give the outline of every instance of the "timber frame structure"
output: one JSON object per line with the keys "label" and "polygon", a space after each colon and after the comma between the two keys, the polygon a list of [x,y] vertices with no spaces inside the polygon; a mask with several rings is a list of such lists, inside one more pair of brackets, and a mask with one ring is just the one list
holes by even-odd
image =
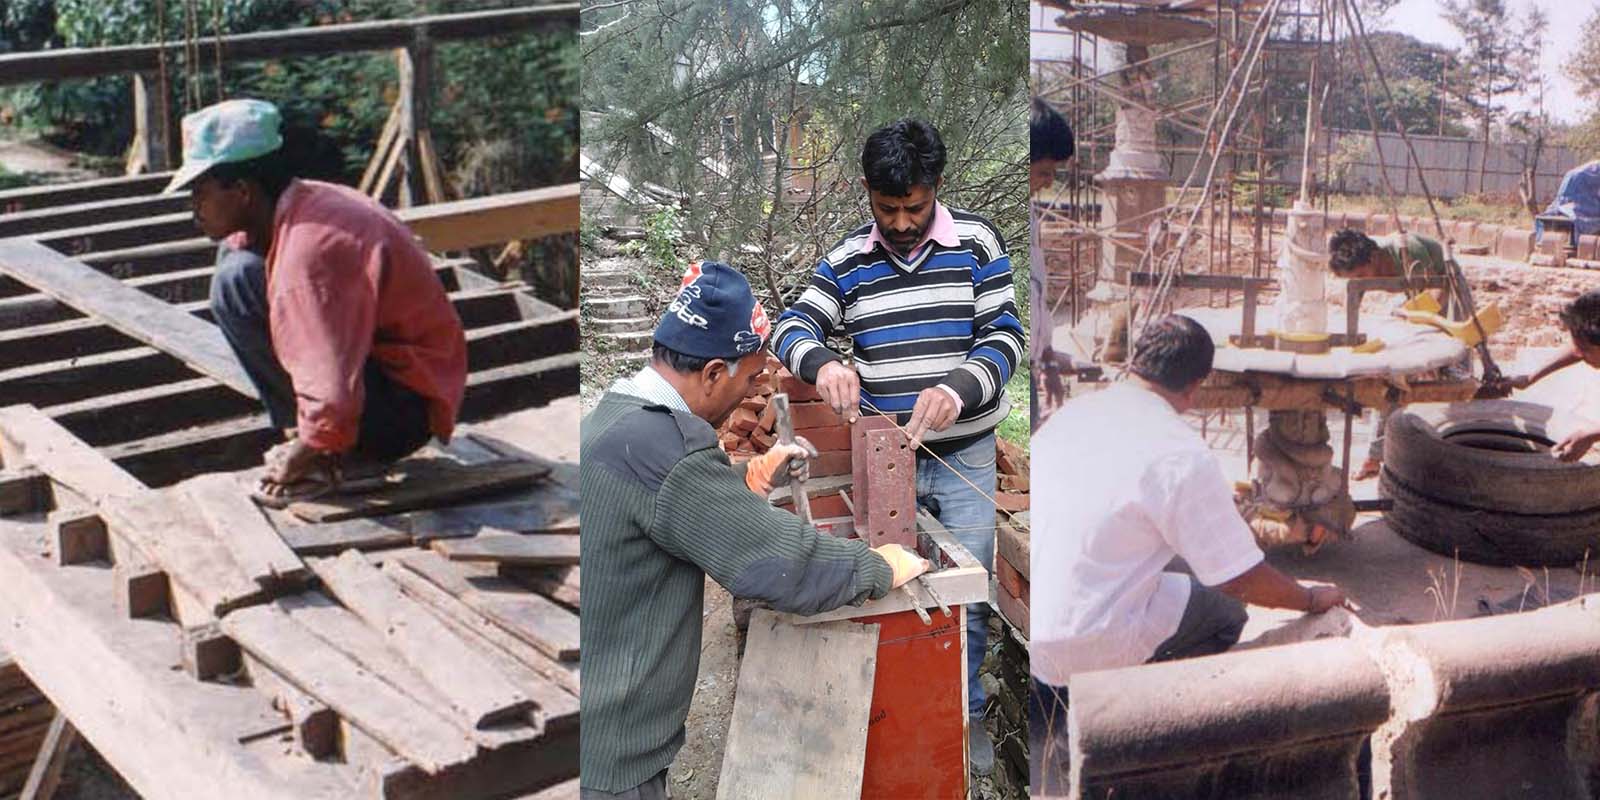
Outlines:
{"label": "timber frame structure", "polygon": [[[526,285],[486,275],[468,254],[490,246],[577,233],[579,192],[575,183],[451,202],[427,134],[428,69],[404,69],[427,63],[430,42],[577,25],[575,3],[222,38],[228,59],[244,60],[367,49],[402,48],[403,92],[376,156],[369,193],[389,202],[425,245],[467,333],[469,377],[457,438],[408,460],[408,471],[447,477],[409,482],[456,489],[356,518],[315,523],[254,507],[241,489],[280,434],[273,430],[207,308],[217,245],[195,233],[187,194],[158,195],[170,172],[0,191],[0,647],[59,712],[42,736],[24,797],[45,800],[60,780],[64,754],[81,734],[138,792],[150,798],[210,796],[222,785],[239,797],[485,798],[576,794],[578,717],[576,399],[579,383],[579,314],[536,298]],[[0,84],[149,71],[160,55],[157,45],[0,56]],[[130,169],[165,163],[164,129],[150,114],[141,114]],[[451,680],[449,670],[469,661],[485,680]]]}

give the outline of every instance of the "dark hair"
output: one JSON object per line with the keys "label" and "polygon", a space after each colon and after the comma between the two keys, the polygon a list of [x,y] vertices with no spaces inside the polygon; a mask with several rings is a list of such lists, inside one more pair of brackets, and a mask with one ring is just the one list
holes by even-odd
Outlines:
{"label": "dark hair", "polygon": [[1147,325],[1138,338],[1130,368],[1133,373],[1170,391],[1181,392],[1208,376],[1212,369],[1215,347],[1210,335],[1199,323],[1186,316],[1170,314],[1165,317]]}
{"label": "dark hair", "polygon": [[914,119],[902,119],[879,129],[867,137],[861,156],[862,171],[871,190],[898,197],[908,195],[914,186],[933,186],[940,180],[946,161],[946,149],[938,130],[929,123]]}
{"label": "dark hair", "polygon": [[1030,119],[1030,163],[1045,160],[1065,161],[1073,156],[1075,152],[1073,133],[1067,121],[1041,98],[1035,97],[1032,101],[1032,109]]}
{"label": "dark hair", "polygon": [[724,358],[702,358],[681,353],[657,342],[652,342],[652,356],[654,360],[664,363],[674,371],[683,374],[700,373],[712,360],[721,360],[726,363],[729,377],[736,377],[741,356],[732,356]]}
{"label": "dark hair", "polygon": [[257,183],[268,198],[275,202],[296,175],[284,150],[282,148],[255,158],[243,161],[218,164],[207,169],[202,176],[213,178],[224,184],[233,184],[247,180]]}
{"label": "dark hair", "polygon": [[1361,232],[1348,227],[1335,233],[1330,239],[1329,244],[1330,258],[1329,267],[1336,275],[1344,276],[1370,261],[1378,248],[1377,242]]}
{"label": "dark hair", "polygon": [[1580,296],[1563,308],[1559,315],[1561,322],[1574,337],[1590,345],[1600,345],[1600,290],[1592,290]]}

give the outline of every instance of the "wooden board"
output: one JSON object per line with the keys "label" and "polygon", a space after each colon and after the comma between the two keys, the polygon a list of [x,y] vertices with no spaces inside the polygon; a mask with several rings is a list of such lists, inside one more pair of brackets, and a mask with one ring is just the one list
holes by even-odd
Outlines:
{"label": "wooden board", "polygon": [[107,325],[147,344],[174,355],[198,371],[254,400],[259,396],[217,327],[190,315],[161,300],[122,283],[115,278],[31,240],[0,240],[0,270],[71,307],[103,320]]}
{"label": "wooden board", "polygon": [[395,469],[401,477],[397,483],[375,492],[294,503],[288,508],[296,517],[313,522],[330,522],[360,517],[390,514],[453,503],[533,486],[550,474],[550,468],[524,461],[512,460],[495,463],[466,466],[444,459],[411,459]]}
{"label": "wooden board", "polygon": [[183,487],[192,505],[209,525],[215,538],[227,546],[245,575],[263,586],[279,581],[301,581],[307,576],[307,567],[283,540],[275,528],[262,514],[260,509],[249,497],[248,490],[233,477],[223,474],[206,474],[186,482]]}
{"label": "wooden board", "polygon": [[346,520],[332,523],[304,524],[287,514],[274,514],[280,534],[295,552],[303,556],[337,554],[348,548],[367,550],[401,546],[447,538],[469,537],[488,533],[577,532],[577,493],[559,484],[544,483],[510,500],[493,500],[460,506]]}
{"label": "wooden board", "polygon": [[579,564],[580,549],[578,535],[504,534],[485,534],[470,538],[438,540],[432,543],[432,549],[453,561],[483,561],[528,566],[570,566]]}
{"label": "wooden board", "polygon": [[478,748],[447,721],[365,671],[351,659],[329,647],[278,608],[270,605],[239,610],[222,619],[221,626],[241,647],[302,690],[321,701],[429,774],[472,760]]}
{"label": "wooden board", "polygon": [[460,600],[405,565],[407,559],[415,557],[436,557],[407,553],[385,562],[383,569],[409,595],[427,605],[443,619],[457,627],[458,631],[468,631],[495,649],[505,653],[571,694],[562,698],[539,693],[537,684],[527,684],[550,722],[550,717],[568,713],[577,714],[576,693],[581,691],[577,665],[558,662],[538,649],[509,633]]}
{"label": "wooden board", "polygon": [[580,567],[520,567],[513,565],[501,565],[498,571],[501,576],[520,585],[570,607],[576,608],[580,607]]}
{"label": "wooden board", "polygon": [[795,627],[766,609],[757,609],[752,615],[747,646],[741,666],[717,796],[721,800],[765,800],[860,796],[870,709],[876,670],[879,625],[841,622]]}
{"label": "wooden board", "polygon": [[512,635],[558,660],[569,661],[577,660],[580,653],[579,621],[577,616],[543,596],[530,593],[501,578],[475,576],[470,579],[453,564],[434,553],[418,553],[400,558],[405,566],[493,621]]}
{"label": "wooden board", "polygon": [[102,514],[111,532],[131,542],[157,564],[173,582],[183,587],[211,613],[218,616],[262,596],[262,588],[242,571],[229,549],[172,494],[147,490],[141,496],[111,499],[101,505]]}
{"label": "wooden board", "polygon": [[345,606],[383,634],[390,648],[401,654],[449,700],[453,709],[473,728],[484,728],[499,722],[526,718],[533,702],[487,660],[418,603],[401,592],[399,587],[356,551],[347,551],[341,557],[314,562],[313,570]]}
{"label": "wooden board", "polygon": [[3,439],[3,454],[9,468],[13,469],[28,464],[88,498],[97,501],[107,498],[134,496],[148,491],[144,484],[76,437],[59,424],[33,406],[0,407],[0,435]]}

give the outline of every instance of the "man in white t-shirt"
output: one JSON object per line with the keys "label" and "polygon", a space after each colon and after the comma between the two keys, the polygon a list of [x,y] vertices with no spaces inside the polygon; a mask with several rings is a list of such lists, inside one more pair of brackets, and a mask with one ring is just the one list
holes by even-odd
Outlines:
{"label": "man in white t-shirt", "polygon": [[[1205,441],[1180,415],[1192,407],[1195,392],[1211,370],[1214,348],[1208,333],[1189,317],[1170,315],[1147,326],[1139,338],[1126,382],[1068,402],[1040,428],[1033,438],[1034,472],[1060,491],[1038,493],[1034,501],[1031,671],[1035,681],[1030,711],[1036,765],[1044,766],[1032,785],[1048,789],[1058,764],[1066,765],[1064,688],[1072,674],[1219,653],[1237,643],[1246,619],[1244,603],[1319,613],[1346,602],[1342,591],[1332,586],[1304,586],[1268,565],[1232,498],[1231,485]],[[1184,560],[1193,576],[1166,569],[1176,557]]]}

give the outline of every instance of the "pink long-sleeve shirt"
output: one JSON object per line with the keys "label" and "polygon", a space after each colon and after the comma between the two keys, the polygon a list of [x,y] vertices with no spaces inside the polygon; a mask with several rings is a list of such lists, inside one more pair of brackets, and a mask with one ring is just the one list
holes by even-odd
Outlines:
{"label": "pink long-sleeve shirt", "polygon": [[266,259],[270,333],[275,353],[290,376],[297,399],[299,438],[320,451],[343,452],[356,445],[364,402],[363,369],[370,355],[389,377],[426,399],[431,433],[448,441],[463,399],[467,372],[467,353],[463,327],[427,254],[404,223],[375,201],[350,188],[311,180],[295,180],[283,191],[276,206],[273,241]]}

